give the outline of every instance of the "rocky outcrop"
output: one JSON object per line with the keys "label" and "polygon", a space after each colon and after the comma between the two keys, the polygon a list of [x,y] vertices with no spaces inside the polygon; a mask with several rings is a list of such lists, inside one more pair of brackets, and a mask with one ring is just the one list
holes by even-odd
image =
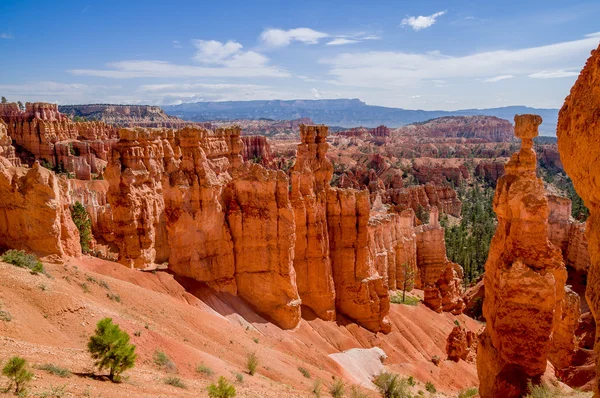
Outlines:
{"label": "rocky outcrop", "polygon": [[66,180],[58,177],[52,172],[42,167],[37,162],[29,169],[18,167],[7,167],[0,163],[0,221],[0,247],[17,249],[35,253],[41,256],[56,255],[61,257],[66,256],[78,256],[82,253],[79,241],[79,233],[71,218],[69,207],[68,188]]}
{"label": "rocky outcrop", "polygon": [[409,125],[398,129],[398,134],[421,137],[468,138],[479,138],[491,142],[504,142],[512,140],[513,134],[513,128],[510,122],[506,120],[491,116],[452,116],[433,119],[426,122]]}
{"label": "rocky outcrop", "polygon": [[300,143],[297,150],[296,162],[291,170],[291,184],[290,199],[294,212],[296,233],[294,267],[296,271],[298,288],[303,305],[313,311],[319,318],[329,320],[335,319],[335,291],[330,253],[330,247],[327,214],[327,191],[333,172],[333,167],[331,163],[325,156],[328,146],[327,142],[328,128],[322,125],[318,126],[312,126],[300,125]]}
{"label": "rocky outcrop", "polygon": [[579,326],[579,321],[581,313],[580,304],[580,296],[566,286],[564,299],[561,301],[560,318],[557,323],[552,336],[552,345],[549,354],[549,359],[555,369],[559,371],[572,365],[575,356],[578,348],[578,343],[576,337],[576,332]]}
{"label": "rocky outcrop", "polygon": [[527,382],[539,383],[539,377],[544,373],[552,345],[552,336],[561,320],[567,275],[561,253],[548,239],[548,226],[549,208],[542,180],[536,177],[536,157],[533,147],[533,138],[538,135],[537,128],[542,120],[538,115],[516,115],[515,120],[515,135],[522,140],[521,150],[512,156],[505,168],[507,173],[498,181],[493,206],[498,218],[498,225],[491,244],[484,275],[485,293],[483,313],[487,323],[484,332],[480,335],[477,356],[477,366],[480,383],[479,392],[482,397],[521,397],[527,392]]}
{"label": "rocky outcrop", "polygon": [[484,180],[486,182],[492,186],[495,186],[498,180],[505,173],[504,166],[505,161],[489,160],[481,160],[477,165],[475,169],[475,173],[477,176],[481,176]]}
{"label": "rocky outcrop", "polygon": [[16,157],[15,149],[12,145],[12,140],[8,134],[6,124],[0,119],[0,161],[4,163],[5,166],[20,166],[21,162],[19,158]]}
{"label": "rocky outcrop", "polygon": [[241,139],[244,145],[241,155],[242,155],[244,161],[250,161],[264,165],[268,165],[273,158],[270,146],[266,136],[257,136],[242,136]]}
{"label": "rocky outcrop", "polygon": [[412,208],[415,212],[421,208],[429,212],[434,206],[443,213],[457,217],[461,217],[462,203],[457,196],[456,191],[447,185],[437,185],[428,183],[424,185],[417,185],[400,188],[390,188],[384,192],[384,197],[389,198],[385,202],[399,206],[401,209]]}
{"label": "rocky outcrop", "polygon": [[556,247],[560,248],[566,265],[573,268],[578,271],[582,271],[587,272],[590,265],[590,259],[588,249],[588,242],[585,233],[585,223],[581,223],[575,220],[571,216],[571,201],[567,198],[552,194],[547,194],[549,209],[549,223],[548,236],[550,240]]}
{"label": "rocky outcrop", "polygon": [[327,218],[329,234],[331,262],[336,293],[336,307],[338,311],[355,320],[369,330],[387,332],[391,331],[391,325],[387,317],[390,304],[388,290],[382,277],[377,273],[373,259],[369,255],[368,240],[368,227],[370,208],[368,190],[358,191],[350,189],[340,189],[332,188],[327,191]]}
{"label": "rocky outcrop", "polygon": [[461,360],[469,362],[475,362],[477,347],[477,337],[475,333],[466,329],[459,325],[455,325],[447,339],[446,348],[447,359],[458,363]]}
{"label": "rocky outcrop", "polygon": [[[591,213],[586,226],[586,233],[589,244],[590,266],[587,281],[586,297],[593,315],[597,319],[600,313],[600,189],[598,182],[600,178],[600,171],[597,160],[600,153],[600,86],[598,82],[600,78],[600,46],[592,53],[559,113],[559,119],[557,128],[558,144],[561,160],[567,173],[571,178],[577,193],[581,196]],[[595,350],[597,355],[600,351],[600,346],[596,339]],[[598,380],[594,386],[595,394],[599,395]],[[597,362],[596,373],[600,370],[600,363]]]}
{"label": "rocky outcrop", "polygon": [[185,121],[175,116],[167,115],[159,106],[139,105],[90,104],[88,105],[62,105],[58,107],[61,112],[73,118],[83,118],[92,121],[100,121],[112,125],[123,127],[146,127],[155,128],[159,127],[172,128],[182,128],[196,123]]}
{"label": "rocky outcrop", "polygon": [[414,175],[421,184],[432,183],[441,185],[448,184],[450,182],[457,186],[459,185],[471,176],[469,170],[464,163],[461,162],[456,164],[446,159],[420,158],[414,160],[412,170]]}

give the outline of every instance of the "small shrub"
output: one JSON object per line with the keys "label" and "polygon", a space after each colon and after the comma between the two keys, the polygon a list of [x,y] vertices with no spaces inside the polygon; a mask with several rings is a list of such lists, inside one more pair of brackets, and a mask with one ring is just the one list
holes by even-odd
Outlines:
{"label": "small shrub", "polygon": [[253,341],[257,344],[259,343],[259,339],[255,337],[254,339],[253,337]]}
{"label": "small shrub", "polygon": [[405,378],[400,378],[399,375],[386,372],[381,372],[373,381],[373,382],[383,398],[410,398],[409,385],[409,380]]}
{"label": "small shrub", "polygon": [[83,282],[84,283],[80,283],[80,285],[84,293],[89,293],[90,291],[88,286],[87,283]]}
{"label": "small shrub", "polygon": [[255,353],[251,353],[248,357],[247,362],[247,368],[248,372],[251,376],[255,374],[258,366],[258,359]]}
{"label": "small shrub", "polygon": [[58,366],[53,364],[49,363],[37,366],[37,369],[39,369],[58,376],[61,377],[66,378],[71,376],[71,372],[67,369]]}
{"label": "small shrub", "polygon": [[111,300],[120,303],[121,301],[121,299],[119,295],[118,294],[108,293],[107,292],[107,297]]}
{"label": "small shrub", "polygon": [[67,384],[60,386],[51,386],[49,391],[46,391],[35,395],[41,398],[50,398],[48,397],[57,398],[61,398],[66,394],[66,390]]}
{"label": "small shrub", "polygon": [[207,388],[208,394],[210,398],[230,398],[236,396],[236,389],[225,377],[221,376],[218,380],[217,384],[212,384]]}
{"label": "small shrub", "polygon": [[43,265],[36,256],[30,254],[23,251],[15,250],[8,250],[0,257],[4,262],[9,263],[18,267],[22,268],[26,268],[30,270],[32,274],[45,273]]}
{"label": "small shrub", "polygon": [[91,336],[87,346],[92,358],[96,360],[95,366],[101,370],[107,367],[110,372],[109,377],[111,381],[118,381],[122,372],[134,366],[136,358],[135,349],[135,345],[129,344],[130,337],[126,332],[121,330],[118,325],[112,323],[112,318],[104,318],[98,322],[94,335]]}
{"label": "small shrub", "polygon": [[157,350],[156,350],[153,355],[153,360],[156,365],[160,368],[166,370],[170,372],[175,372],[177,368],[176,366],[170,358],[163,351]]}
{"label": "small shrub", "polygon": [[207,376],[211,376],[215,373],[214,372],[211,368],[204,364],[201,364],[197,366],[196,371],[197,373],[201,373],[207,375]]}
{"label": "small shrub", "polygon": [[362,392],[358,386],[354,385],[353,385],[350,390],[350,398],[368,398],[368,396],[364,393]]}
{"label": "small shrub", "polygon": [[234,372],[235,377],[237,382],[239,383],[243,383],[244,379],[244,375],[243,374],[238,372]]}
{"label": "small shrub", "polygon": [[183,381],[180,378],[176,377],[168,377],[164,379],[164,383],[178,388],[187,389],[187,387]]}
{"label": "small shrub", "polygon": [[313,387],[312,392],[315,396],[317,398],[321,398],[322,384],[320,379],[318,379],[313,383]]}
{"label": "small shrub", "polygon": [[397,295],[390,296],[390,302],[396,304],[403,304],[408,305],[415,306],[420,302],[419,298],[411,296],[405,296],[404,299],[400,293],[395,294]]}
{"label": "small shrub", "polygon": [[17,356],[11,357],[2,370],[2,374],[10,379],[10,385],[8,386],[8,390],[12,389],[13,383],[15,386],[15,394],[23,394],[26,386],[28,382],[32,380],[33,374],[28,369],[28,365],[26,360]]}
{"label": "small shrub", "polygon": [[413,376],[409,376],[407,380],[408,385],[411,386],[411,387],[416,385],[416,383]]}
{"label": "small shrub", "polygon": [[12,320],[12,315],[7,311],[1,309],[2,305],[1,301],[0,304],[0,321],[9,322]]}
{"label": "small shrub", "polygon": [[559,396],[558,392],[547,387],[543,385],[533,385],[530,381],[528,384],[528,388],[529,394],[525,398],[556,398]]}
{"label": "small shrub", "polygon": [[436,388],[432,382],[428,381],[425,386],[425,388],[428,392],[432,393],[436,393],[437,392]]}
{"label": "small shrub", "polygon": [[303,376],[310,379],[311,377],[311,376],[310,372],[306,369],[302,367],[298,367],[298,369]]}
{"label": "small shrub", "polygon": [[330,385],[329,390],[331,396],[335,398],[339,398],[343,397],[345,392],[345,388],[344,384],[341,379],[337,379]]}
{"label": "small shrub", "polygon": [[459,393],[458,398],[470,398],[474,397],[478,395],[478,390],[476,387],[472,387],[462,391]]}
{"label": "small shrub", "polygon": [[84,207],[81,203],[77,201],[72,207],[71,212],[72,219],[75,225],[79,231],[80,237],[80,242],[83,253],[88,253],[90,250],[90,244],[92,240],[91,221],[89,215]]}

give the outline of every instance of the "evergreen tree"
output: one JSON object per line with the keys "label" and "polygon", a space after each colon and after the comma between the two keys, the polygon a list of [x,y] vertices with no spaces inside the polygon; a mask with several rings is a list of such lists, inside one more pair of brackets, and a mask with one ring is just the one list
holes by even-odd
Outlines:
{"label": "evergreen tree", "polygon": [[11,358],[7,363],[2,370],[2,374],[10,379],[11,383],[8,388],[8,389],[12,388],[13,383],[15,386],[15,394],[20,394],[24,392],[25,386],[33,377],[33,374],[27,368],[27,361],[20,357],[16,356]]}
{"label": "evergreen tree", "polygon": [[2,96],[1,98],[1,102],[2,104],[6,104],[8,102],[6,98],[7,97]]}
{"label": "evergreen tree", "polygon": [[90,243],[92,239],[91,225],[91,221],[87,212],[85,208],[81,203],[77,201],[73,206],[71,212],[72,218],[74,223],[79,230],[80,238],[80,242],[82,249],[82,253],[87,253],[90,249]]}
{"label": "evergreen tree", "polygon": [[122,372],[134,366],[136,358],[135,349],[135,345],[129,344],[130,338],[128,334],[120,329],[118,325],[112,323],[112,318],[104,318],[98,322],[95,333],[90,339],[88,343],[88,350],[92,357],[96,361],[95,365],[101,370],[107,367],[110,371],[109,378],[113,381],[118,381]]}

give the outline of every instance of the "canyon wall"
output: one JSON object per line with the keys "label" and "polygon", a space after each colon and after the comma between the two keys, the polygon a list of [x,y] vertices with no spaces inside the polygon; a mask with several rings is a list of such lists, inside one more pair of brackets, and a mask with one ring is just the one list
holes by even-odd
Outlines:
{"label": "canyon wall", "polygon": [[560,250],[548,240],[548,220],[550,211],[542,180],[536,177],[536,155],[533,149],[533,138],[538,134],[537,130],[542,118],[536,115],[516,115],[515,120],[515,135],[522,140],[521,150],[512,156],[506,167],[506,174],[499,179],[493,203],[494,210],[499,218],[485,267],[485,297],[483,305],[483,314],[487,322],[484,332],[480,335],[477,356],[477,366],[480,383],[479,392],[482,397],[521,397],[526,393],[528,382],[539,383],[539,377],[544,373],[553,342],[551,337],[563,319],[562,313],[567,274]]}
{"label": "canyon wall", "polygon": [[[595,319],[600,315],[600,187],[598,183],[600,179],[600,170],[597,159],[600,153],[600,45],[592,54],[584,67],[559,113],[557,132],[560,157],[565,170],[572,180],[577,193],[581,196],[590,212],[586,225],[586,233],[589,246],[590,266],[587,279],[586,297]],[[594,349],[597,357],[600,352],[600,344],[596,341]],[[597,379],[594,386],[595,396],[600,394]],[[600,369],[600,362],[596,363],[596,374]],[[596,336],[599,331],[596,325]]]}

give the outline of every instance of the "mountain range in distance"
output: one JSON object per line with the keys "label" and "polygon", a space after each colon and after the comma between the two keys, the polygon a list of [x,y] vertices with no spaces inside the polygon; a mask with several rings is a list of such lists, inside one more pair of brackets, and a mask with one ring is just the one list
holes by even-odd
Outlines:
{"label": "mountain range in distance", "polygon": [[525,106],[512,106],[484,109],[468,109],[452,111],[434,110],[415,110],[369,105],[358,99],[323,99],[321,100],[263,100],[185,103],[177,105],[161,106],[167,114],[186,120],[201,122],[206,121],[246,119],[263,119],[288,120],[308,117],[316,123],[344,127],[375,127],[382,124],[391,127],[398,127],[409,124],[446,116],[468,116],[481,115],[494,116],[513,121],[515,115],[529,113],[538,114],[543,118],[543,122],[539,129],[541,135],[550,136],[555,136],[559,109],[547,108],[533,108]]}

